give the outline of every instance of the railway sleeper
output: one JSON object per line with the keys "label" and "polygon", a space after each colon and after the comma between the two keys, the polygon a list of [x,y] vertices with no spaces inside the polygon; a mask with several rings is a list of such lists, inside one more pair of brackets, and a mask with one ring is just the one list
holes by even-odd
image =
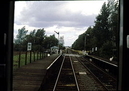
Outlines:
{"label": "railway sleeper", "polygon": [[72,84],[67,84],[65,85],[61,85],[56,88],[56,91],[76,91],[77,87],[76,89],[76,85]]}

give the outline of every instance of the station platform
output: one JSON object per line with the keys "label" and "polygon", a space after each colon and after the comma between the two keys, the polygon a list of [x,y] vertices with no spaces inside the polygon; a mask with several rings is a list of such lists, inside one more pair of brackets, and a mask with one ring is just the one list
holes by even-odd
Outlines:
{"label": "station platform", "polygon": [[108,59],[107,59],[93,55],[87,55],[87,56],[98,60],[108,64],[112,65],[116,67],[118,67],[118,61],[111,61]]}
{"label": "station platform", "polygon": [[61,55],[58,54],[54,54],[41,60],[36,61],[26,65],[19,68],[13,72],[13,90],[11,91],[38,91],[38,89],[39,89],[43,79],[46,73],[46,69],[54,60],[55,59]]}

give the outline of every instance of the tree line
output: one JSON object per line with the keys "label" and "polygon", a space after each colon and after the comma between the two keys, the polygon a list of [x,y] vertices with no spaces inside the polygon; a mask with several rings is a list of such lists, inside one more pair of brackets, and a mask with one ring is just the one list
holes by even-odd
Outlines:
{"label": "tree line", "polygon": [[[95,25],[93,26],[88,27],[88,28],[83,34],[79,35],[78,39],[72,44],[72,48],[78,50],[84,50],[91,51],[93,48],[95,52],[93,53],[92,54],[106,58],[109,58],[113,56],[116,57],[118,56],[118,45],[119,41],[118,43],[119,37],[118,38],[119,28],[119,2],[114,0],[109,0],[108,3],[104,3],[100,11],[100,14],[97,16],[95,22],[94,20]],[[95,49],[95,48],[97,48],[96,52]]]}
{"label": "tree line", "polygon": [[58,44],[58,40],[55,36],[54,34],[49,36],[45,35],[45,31],[44,28],[40,29],[35,30],[37,29],[35,29],[27,34],[28,32],[28,30],[26,30],[25,26],[20,29],[18,29],[18,34],[16,35],[16,39],[14,39],[14,51],[26,51],[27,49],[27,45],[28,43],[32,43],[32,51],[45,51],[46,49],[50,49],[50,47],[55,46],[59,45]]}

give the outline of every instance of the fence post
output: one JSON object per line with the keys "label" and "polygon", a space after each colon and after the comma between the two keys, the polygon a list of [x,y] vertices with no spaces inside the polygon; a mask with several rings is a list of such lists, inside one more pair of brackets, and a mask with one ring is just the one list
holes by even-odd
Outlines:
{"label": "fence post", "polygon": [[19,51],[19,59],[18,64],[18,68],[20,68],[20,63],[21,55],[21,51]]}
{"label": "fence post", "polygon": [[45,51],[44,53],[44,59],[45,57]]}
{"label": "fence post", "polygon": [[35,62],[35,51],[33,51],[34,59]]}
{"label": "fence post", "polygon": [[41,52],[41,60],[42,58],[42,50]]}
{"label": "fence post", "polygon": [[27,52],[26,50],[25,57],[25,65],[27,65]]}
{"label": "fence post", "polygon": [[42,60],[43,58],[43,50],[42,52]]}
{"label": "fence post", "polygon": [[37,52],[37,61],[38,59],[38,50]]}
{"label": "fence post", "polygon": [[31,49],[30,51],[30,64],[31,62]]}
{"label": "fence post", "polygon": [[40,60],[41,58],[41,50],[40,52]]}
{"label": "fence post", "polygon": [[47,53],[45,53],[45,58],[47,55]]}
{"label": "fence post", "polygon": [[43,52],[43,56],[45,59],[45,52]]}

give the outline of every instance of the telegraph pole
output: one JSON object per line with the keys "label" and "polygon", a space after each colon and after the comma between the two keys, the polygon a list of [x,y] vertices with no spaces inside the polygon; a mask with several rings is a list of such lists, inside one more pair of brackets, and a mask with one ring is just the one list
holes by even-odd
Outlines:
{"label": "telegraph pole", "polygon": [[84,46],[84,50],[86,54],[87,49],[86,48],[87,43],[86,42],[86,37],[90,35],[89,34],[85,34]]}

